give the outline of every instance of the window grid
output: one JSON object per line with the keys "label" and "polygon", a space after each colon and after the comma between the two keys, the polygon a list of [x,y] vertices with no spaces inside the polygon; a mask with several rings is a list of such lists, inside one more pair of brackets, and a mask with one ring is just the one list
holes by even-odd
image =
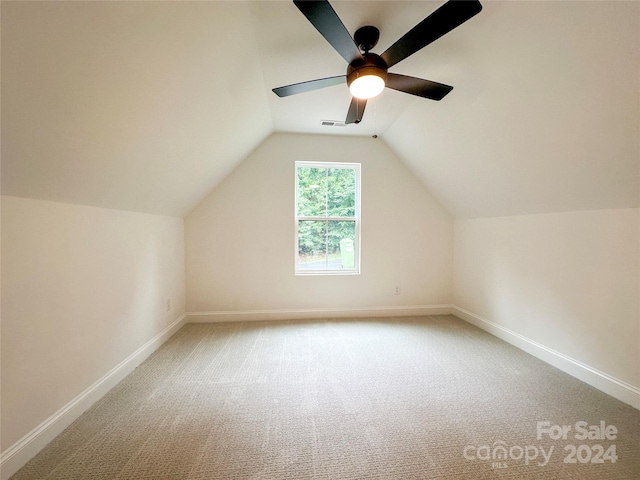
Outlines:
{"label": "window grid", "polygon": [[[351,275],[360,273],[360,164],[354,163],[308,162],[295,162],[295,265],[295,275]],[[324,169],[325,176],[324,195],[324,215],[299,215],[301,194],[299,182],[300,170],[305,168],[314,169]],[[329,182],[330,171],[335,169],[347,169],[354,172],[353,215],[343,216],[336,215],[335,212],[330,212],[329,197],[330,193]],[[300,263],[300,234],[301,222],[324,222],[324,259],[317,262],[310,268],[308,264]],[[336,260],[330,265],[330,224],[338,225],[353,222],[353,234],[351,252],[353,256],[353,267],[344,267],[344,258],[342,248],[340,248],[340,266],[336,267]],[[348,243],[345,249],[349,250]],[[324,267],[320,266],[324,261]]]}

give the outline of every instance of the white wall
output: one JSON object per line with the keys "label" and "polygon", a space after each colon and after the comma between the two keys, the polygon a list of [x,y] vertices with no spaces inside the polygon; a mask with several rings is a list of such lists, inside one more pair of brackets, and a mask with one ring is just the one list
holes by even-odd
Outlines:
{"label": "white wall", "polygon": [[454,303],[459,307],[634,387],[640,388],[640,218],[640,209],[621,209],[464,220],[455,221],[454,274]]}
{"label": "white wall", "polygon": [[[191,312],[209,312],[296,309],[350,308],[386,306],[435,305],[451,303],[453,228],[452,219],[379,138],[273,134],[192,212],[185,218],[186,269],[187,273],[187,309]],[[294,276],[294,184],[296,160],[313,161],[361,162],[362,166],[362,251],[361,275],[356,276]],[[401,295],[394,295],[394,286],[401,283]]]}
{"label": "white wall", "polygon": [[[183,219],[2,196],[2,329],[1,333],[2,445],[3,452],[60,409],[173,322],[184,313],[184,242]],[[167,312],[164,305],[167,298],[172,299],[172,309]]]}

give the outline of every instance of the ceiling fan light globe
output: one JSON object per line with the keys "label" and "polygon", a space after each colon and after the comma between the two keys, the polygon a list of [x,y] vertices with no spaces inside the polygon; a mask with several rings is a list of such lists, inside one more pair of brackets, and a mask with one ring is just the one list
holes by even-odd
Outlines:
{"label": "ceiling fan light globe", "polygon": [[360,99],[370,99],[380,94],[383,90],[385,86],[384,79],[376,75],[363,75],[353,80],[349,86],[350,91],[353,96]]}

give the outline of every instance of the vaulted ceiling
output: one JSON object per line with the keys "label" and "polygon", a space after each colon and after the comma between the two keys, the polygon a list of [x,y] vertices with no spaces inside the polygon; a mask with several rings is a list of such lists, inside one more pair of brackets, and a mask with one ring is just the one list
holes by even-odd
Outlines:
{"label": "vaulted ceiling", "polygon": [[[272,132],[299,132],[336,135],[379,136],[455,217],[493,216],[575,210],[636,207],[640,204],[640,2],[540,2],[484,1],[482,13],[390,70],[455,86],[440,103],[388,90],[368,104],[362,124],[343,127],[323,127],[320,120],[344,120],[351,97],[344,84],[282,99],[270,92],[273,87],[345,73],[346,64],[290,1],[228,2],[2,2],[2,194],[177,216],[185,215]],[[350,32],[370,23],[381,29],[378,54],[444,2],[425,1],[333,1],[334,8]]]}

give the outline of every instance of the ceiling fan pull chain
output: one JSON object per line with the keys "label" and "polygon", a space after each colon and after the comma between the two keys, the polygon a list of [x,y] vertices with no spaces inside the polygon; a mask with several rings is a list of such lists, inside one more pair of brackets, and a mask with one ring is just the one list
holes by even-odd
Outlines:
{"label": "ceiling fan pull chain", "polygon": [[378,98],[374,99],[374,110],[373,114],[374,120],[374,133],[372,137],[375,139],[378,138],[377,131],[377,99]]}

